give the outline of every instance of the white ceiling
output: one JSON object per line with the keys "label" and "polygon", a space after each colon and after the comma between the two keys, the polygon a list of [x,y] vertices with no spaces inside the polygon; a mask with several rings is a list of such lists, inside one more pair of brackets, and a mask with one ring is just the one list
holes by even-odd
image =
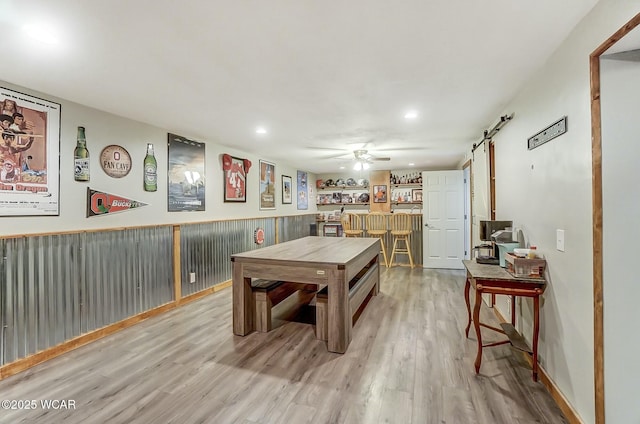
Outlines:
{"label": "white ceiling", "polygon": [[[0,62],[0,79],[109,112],[158,126],[191,138],[231,146],[261,158],[286,163],[316,173],[335,172],[353,156],[348,152],[365,146],[372,153],[393,158],[390,162],[377,162],[372,169],[407,169],[409,161],[422,169],[441,169],[454,167],[504,111],[504,106],[539,67],[598,0],[247,0],[104,0],[0,0],[3,52]],[[60,41],[56,46],[45,45],[26,36],[21,27],[30,22],[47,22]],[[402,117],[407,109],[419,110],[418,120],[408,122]],[[255,128],[261,124],[270,131],[266,136],[255,135]]]}

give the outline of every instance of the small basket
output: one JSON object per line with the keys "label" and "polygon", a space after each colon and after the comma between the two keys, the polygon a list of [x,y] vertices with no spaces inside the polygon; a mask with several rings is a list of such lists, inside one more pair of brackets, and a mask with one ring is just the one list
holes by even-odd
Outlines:
{"label": "small basket", "polygon": [[511,253],[507,253],[505,256],[505,262],[507,271],[516,277],[537,278],[543,278],[546,265],[546,260],[537,258],[521,258],[516,256]]}

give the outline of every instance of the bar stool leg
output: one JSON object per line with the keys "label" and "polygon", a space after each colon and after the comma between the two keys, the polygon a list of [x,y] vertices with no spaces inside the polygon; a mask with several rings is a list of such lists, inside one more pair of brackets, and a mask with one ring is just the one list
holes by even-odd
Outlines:
{"label": "bar stool leg", "polygon": [[414,266],[413,257],[412,259],[412,254],[410,246],[410,236],[406,236],[404,239],[409,258],[411,268],[415,267]]}
{"label": "bar stool leg", "polygon": [[387,258],[386,250],[384,240],[384,235],[382,235],[381,237],[380,235],[381,248],[383,255],[385,263],[385,266],[388,268],[390,266]]}

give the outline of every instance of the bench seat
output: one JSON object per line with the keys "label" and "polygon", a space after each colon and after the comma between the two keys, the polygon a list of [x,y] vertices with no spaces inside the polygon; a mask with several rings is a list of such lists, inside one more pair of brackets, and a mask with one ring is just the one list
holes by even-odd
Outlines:
{"label": "bench seat", "polygon": [[316,290],[316,285],[272,280],[257,279],[251,282],[255,308],[255,327],[257,332],[269,332],[272,328],[272,308],[298,291],[302,291],[307,292]]}
{"label": "bench seat", "polygon": [[[369,295],[377,295],[379,291],[379,266],[377,262],[374,262],[360,272],[349,284],[349,308],[352,319],[352,324],[356,320],[359,312],[363,304]],[[324,341],[328,341],[328,285],[318,292],[316,298],[316,338]]]}

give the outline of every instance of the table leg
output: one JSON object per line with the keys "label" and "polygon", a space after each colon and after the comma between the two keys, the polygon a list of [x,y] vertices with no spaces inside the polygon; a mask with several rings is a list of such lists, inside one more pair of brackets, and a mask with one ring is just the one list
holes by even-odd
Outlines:
{"label": "table leg", "polygon": [[232,292],[233,298],[232,302],[233,312],[233,330],[234,334],[242,336],[246,335],[254,330],[254,313],[255,307],[251,287],[251,278],[245,278],[243,275],[243,265],[232,261]]}
{"label": "table leg", "polygon": [[539,324],[539,296],[537,295],[533,297],[534,303],[534,312],[533,341],[532,364],[532,375],[533,381],[538,381],[538,346]]}
{"label": "table leg", "polygon": [[477,357],[476,355],[475,366],[476,374],[478,374],[480,368],[482,357],[482,337],[480,327],[480,321],[479,314],[480,312],[482,292],[476,287],[475,295],[475,299],[473,317],[474,326],[478,345]]}
{"label": "table leg", "polygon": [[472,320],[471,317],[471,313],[469,296],[470,288],[470,281],[468,277],[466,280],[464,292],[465,300],[468,316],[468,322],[465,330],[465,334],[468,339],[469,333],[469,332]]}
{"label": "table leg", "polygon": [[346,274],[344,270],[329,271],[328,282],[328,300],[327,304],[328,316],[328,350],[332,352],[343,353],[345,352],[351,340],[351,334],[352,326],[351,313],[349,305],[349,292],[348,281],[346,281]]}

